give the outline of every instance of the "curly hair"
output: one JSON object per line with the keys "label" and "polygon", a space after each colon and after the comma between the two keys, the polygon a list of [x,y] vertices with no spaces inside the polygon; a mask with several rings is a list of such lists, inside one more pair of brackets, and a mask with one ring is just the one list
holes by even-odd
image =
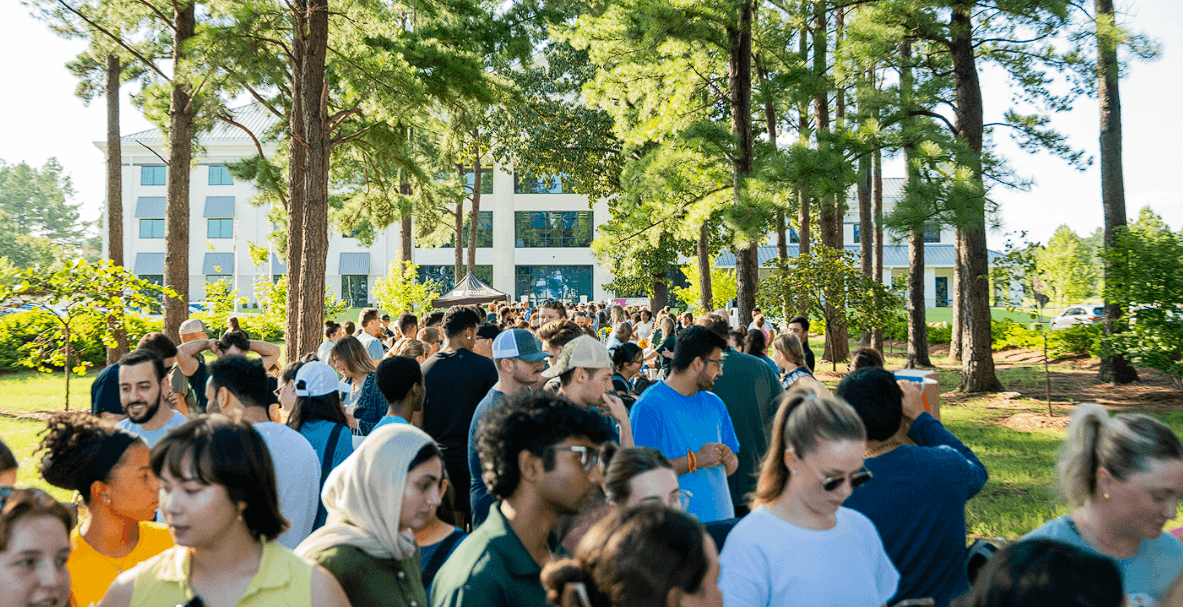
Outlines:
{"label": "curly hair", "polygon": [[[120,465],[123,455],[109,465],[97,460],[106,456],[102,454],[104,445],[116,437],[122,440],[123,449],[120,453],[125,454],[127,444],[143,441],[137,437],[132,437],[112,424],[82,411],[65,412],[61,411],[49,415],[45,433],[36,450],[41,453],[39,473],[50,485],[79,493],[85,503],[89,504],[91,499],[91,486],[94,481],[109,482],[110,472]],[[94,478],[97,470],[103,468],[100,478]]]}
{"label": "curly hair", "polygon": [[584,437],[595,443],[603,443],[611,439],[608,426],[600,415],[555,393],[541,390],[530,392],[521,392],[508,396],[482,418],[477,431],[477,448],[482,468],[482,479],[490,494],[499,499],[506,499],[515,492],[521,479],[518,458],[521,451],[527,451],[543,458],[544,468],[549,471],[554,467],[554,452],[549,448],[571,437]]}

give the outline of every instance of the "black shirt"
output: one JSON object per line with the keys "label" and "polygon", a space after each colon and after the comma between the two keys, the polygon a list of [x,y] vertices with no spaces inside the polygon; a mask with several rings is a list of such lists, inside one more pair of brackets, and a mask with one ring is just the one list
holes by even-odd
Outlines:
{"label": "black shirt", "polygon": [[803,345],[803,349],[805,354],[806,365],[812,374],[815,364],[815,356],[813,352],[808,345]]}
{"label": "black shirt", "polygon": [[194,373],[188,377],[189,385],[195,396],[198,412],[205,413],[207,409],[206,388],[206,384],[209,376],[208,371],[203,355],[199,353],[195,356],[198,366]]}
{"label": "black shirt", "polygon": [[478,404],[498,380],[496,368],[491,360],[464,348],[452,352],[441,351],[428,358],[421,366],[425,381],[426,397],[423,408],[424,430],[440,444],[445,460],[455,462],[467,462],[467,445],[468,431],[473,415]]}
{"label": "black shirt", "polygon": [[[119,386],[119,363],[108,366],[102,370],[91,385],[91,415],[99,416],[103,413],[124,414],[121,402]],[[204,385],[201,390],[204,392]]]}

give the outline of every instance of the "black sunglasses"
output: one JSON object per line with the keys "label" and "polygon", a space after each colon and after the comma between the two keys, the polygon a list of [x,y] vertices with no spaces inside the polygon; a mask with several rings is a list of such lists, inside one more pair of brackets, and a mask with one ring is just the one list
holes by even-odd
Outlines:
{"label": "black sunglasses", "polygon": [[[870,471],[864,468],[853,473],[822,478],[822,487],[825,492],[831,492],[837,490],[848,478],[852,489],[853,489],[865,484],[872,479],[873,475]],[[809,464],[802,459],[798,459],[813,471],[816,475],[817,471]]]}

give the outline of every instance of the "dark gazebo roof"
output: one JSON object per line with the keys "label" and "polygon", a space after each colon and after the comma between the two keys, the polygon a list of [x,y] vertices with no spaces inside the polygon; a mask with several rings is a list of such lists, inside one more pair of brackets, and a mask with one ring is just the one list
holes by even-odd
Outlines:
{"label": "dark gazebo roof", "polygon": [[480,304],[503,300],[509,300],[509,295],[492,288],[476,277],[471,272],[459,281],[449,293],[433,300],[431,305],[436,308],[446,308],[456,305]]}

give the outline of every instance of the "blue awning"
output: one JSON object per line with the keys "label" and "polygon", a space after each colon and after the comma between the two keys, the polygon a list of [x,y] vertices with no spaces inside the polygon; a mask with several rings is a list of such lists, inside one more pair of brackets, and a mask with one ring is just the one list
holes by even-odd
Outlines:
{"label": "blue awning", "polygon": [[207,196],[205,201],[204,218],[230,218],[234,217],[235,198],[232,196]]}
{"label": "blue awning", "polygon": [[234,253],[206,253],[204,259],[202,274],[206,275],[234,275]]}
{"label": "blue awning", "polygon": [[145,253],[141,252],[136,254],[133,271],[136,276],[150,275],[163,275],[164,271],[164,265],[165,253]]}
{"label": "blue awning", "polygon": [[369,275],[370,271],[370,253],[366,252],[341,252],[339,260],[339,275]]}
{"label": "blue awning", "polygon": [[137,198],[137,201],[134,218],[165,218],[166,197],[156,197],[142,196]]}

